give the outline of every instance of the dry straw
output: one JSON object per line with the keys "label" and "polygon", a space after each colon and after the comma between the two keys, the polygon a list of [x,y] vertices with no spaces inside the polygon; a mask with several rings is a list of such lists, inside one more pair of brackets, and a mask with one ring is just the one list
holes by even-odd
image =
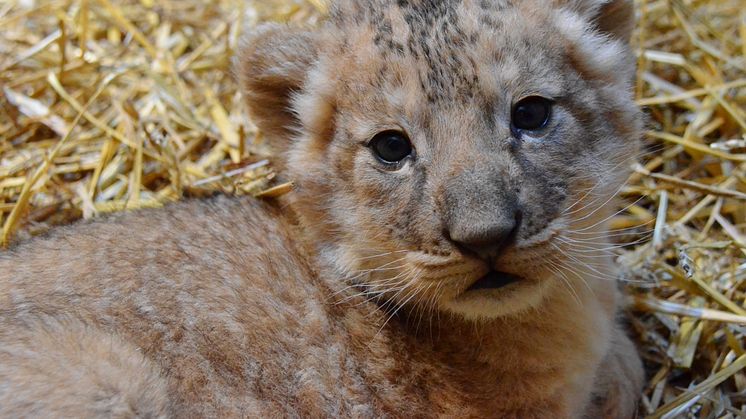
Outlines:
{"label": "dry straw", "polygon": [[[122,210],[159,206],[184,197],[218,192],[275,196],[287,192],[291,186],[274,181],[267,150],[256,128],[247,120],[230,69],[242,26],[269,19],[314,25],[325,10],[324,0],[199,1],[195,0],[6,0],[0,4],[0,220],[3,244],[45,231],[51,226]],[[632,332],[636,334],[650,377],[640,408],[642,416],[727,418],[746,417],[746,308],[746,7],[742,0],[637,0],[639,23],[635,41],[639,60],[637,97],[649,116],[649,129],[644,139],[647,151],[621,195],[623,211],[614,218],[615,237],[634,243],[621,253],[622,279],[629,282]],[[651,241],[644,239],[645,226],[654,225]]]}

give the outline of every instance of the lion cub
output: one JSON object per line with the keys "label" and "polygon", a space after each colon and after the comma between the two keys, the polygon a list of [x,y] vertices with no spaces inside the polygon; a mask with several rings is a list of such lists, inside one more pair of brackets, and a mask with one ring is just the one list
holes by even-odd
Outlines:
{"label": "lion cub", "polygon": [[409,416],[538,418],[633,417],[643,369],[634,348],[615,320],[618,295],[605,225],[613,211],[612,199],[636,153],[640,117],[629,93],[634,64],[628,45],[633,13],[631,0],[338,0],[324,27],[314,33],[277,25],[262,26],[247,36],[237,69],[252,116],[283,157],[285,172],[298,186],[281,204],[224,198],[175,204],[164,210],[140,211],[64,228],[0,254],[0,416],[133,417],[353,417]]}

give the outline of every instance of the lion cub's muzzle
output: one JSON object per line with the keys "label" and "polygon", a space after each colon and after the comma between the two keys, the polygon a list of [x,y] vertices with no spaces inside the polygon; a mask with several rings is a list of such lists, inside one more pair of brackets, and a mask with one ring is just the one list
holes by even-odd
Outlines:
{"label": "lion cub's muzzle", "polygon": [[468,291],[487,289],[499,289],[521,280],[519,276],[509,273],[492,270],[490,272],[479,279],[470,286],[467,290]]}
{"label": "lion cub's muzzle", "polygon": [[508,180],[491,173],[465,171],[448,182],[444,199],[443,218],[446,237],[464,253],[476,256],[492,265],[504,249],[514,243],[523,218],[518,196],[518,190],[510,186]]}

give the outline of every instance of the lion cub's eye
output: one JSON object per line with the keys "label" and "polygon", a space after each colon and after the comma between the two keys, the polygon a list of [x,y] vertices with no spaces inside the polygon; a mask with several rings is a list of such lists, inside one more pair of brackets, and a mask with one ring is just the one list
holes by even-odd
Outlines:
{"label": "lion cub's eye", "polygon": [[369,146],[378,159],[387,164],[395,164],[400,162],[412,154],[413,151],[411,143],[404,133],[398,131],[390,130],[379,133],[370,141]]}
{"label": "lion cub's eye", "polygon": [[531,96],[521,100],[514,106],[512,114],[512,123],[515,128],[521,130],[532,131],[539,130],[546,127],[550,119],[551,114],[552,102],[548,99],[538,96]]}

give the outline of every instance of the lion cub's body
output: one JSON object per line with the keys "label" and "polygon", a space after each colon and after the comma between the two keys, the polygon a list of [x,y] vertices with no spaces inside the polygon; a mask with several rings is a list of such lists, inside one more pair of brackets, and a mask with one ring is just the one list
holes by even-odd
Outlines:
{"label": "lion cub's body", "polygon": [[589,297],[582,307],[568,296],[549,308],[514,319],[475,326],[451,319],[441,323],[406,324],[395,319],[383,327],[387,316],[361,298],[348,298],[343,285],[319,276],[307,262],[309,255],[298,245],[288,219],[272,207],[246,200],[223,199],[177,204],[163,211],[144,211],[59,230],[47,238],[34,240],[0,256],[0,416],[134,417],[317,416],[460,416],[568,417],[587,401],[587,390],[593,386],[592,367],[609,347],[591,334],[613,328],[613,313]]}
{"label": "lion cub's body", "polygon": [[[239,76],[252,118],[272,142],[297,188],[277,206],[246,199],[193,201],[68,227],[0,254],[0,416],[137,417],[382,417],[626,418],[634,414],[643,372],[634,347],[617,324],[618,297],[606,223],[613,214],[613,199],[636,152],[640,118],[629,90],[635,64],[627,42],[632,21],[631,0],[478,1],[474,0],[337,0],[332,7],[328,23],[316,33],[269,24],[248,34],[239,62]],[[541,124],[515,123],[517,103],[538,103],[545,113]],[[382,153],[376,144],[380,138],[399,142]]]}

